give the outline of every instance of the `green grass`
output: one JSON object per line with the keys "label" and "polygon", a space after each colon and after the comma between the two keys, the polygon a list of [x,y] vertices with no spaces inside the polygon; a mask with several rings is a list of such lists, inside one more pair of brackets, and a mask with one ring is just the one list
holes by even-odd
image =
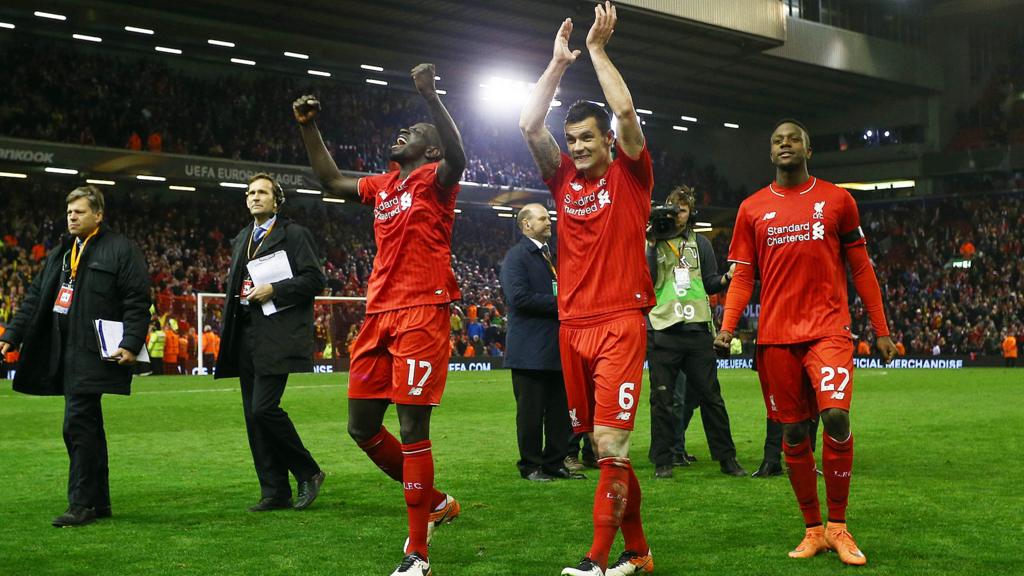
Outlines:
{"label": "green grass", "polygon": [[[207,377],[141,379],[130,398],[108,396],[104,401],[109,444],[114,518],[80,529],[53,529],[48,522],[65,508],[66,454],[61,438],[62,399],[15,395],[4,382],[0,402],[0,574],[295,575],[388,575],[400,559],[406,519],[401,489],[376,469],[346,435],[345,375],[293,376],[284,403],[310,450],[329,474],[319,501],[309,511],[251,514],[244,510],[260,496],[245,437],[237,381],[214,381]],[[853,424],[858,438],[849,525],[871,562],[859,573],[883,575],[1024,574],[1022,478],[1024,372],[996,369],[953,371],[858,371]],[[587,551],[590,539],[590,512],[596,472],[587,481],[534,484],[518,479],[513,400],[508,372],[453,373],[432,425],[438,487],[459,497],[463,517],[438,531],[431,553],[436,575],[554,575]],[[641,406],[632,452],[644,492],[643,515],[659,574],[815,574],[844,570],[834,553],[799,562],[784,555],[802,536],[802,522],[786,478],[760,480],[725,477],[709,459],[700,424],[692,425],[687,446],[701,461],[668,480],[654,482],[646,453],[649,442],[649,409]],[[728,370],[720,374],[741,462],[752,470],[760,460],[765,415],[754,373]],[[387,426],[398,429],[392,411]]]}

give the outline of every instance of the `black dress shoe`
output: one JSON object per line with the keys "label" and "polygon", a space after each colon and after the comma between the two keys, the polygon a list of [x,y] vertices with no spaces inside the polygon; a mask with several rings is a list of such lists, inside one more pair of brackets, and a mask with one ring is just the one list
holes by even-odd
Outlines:
{"label": "black dress shoe", "polygon": [[779,476],[783,474],[783,469],[781,463],[777,461],[770,461],[766,460],[761,462],[759,468],[750,476],[757,478],[765,478],[773,476]]}
{"label": "black dress shoe", "polygon": [[722,473],[728,475],[740,477],[740,476],[745,477],[747,473],[738,462],[735,457],[727,458],[720,461],[720,468]]}
{"label": "black dress shoe", "polygon": [[543,471],[554,479],[560,479],[575,480],[586,479],[586,477],[583,473],[576,471],[577,472],[572,471],[565,467],[564,467],[551,471]]}
{"label": "black dress shoe", "polygon": [[699,460],[694,456],[685,451],[684,451],[682,455],[685,460],[690,463],[695,463]]}
{"label": "black dress shoe", "polygon": [[600,467],[595,456],[591,456],[589,457],[584,457],[579,461],[583,464],[585,468],[594,469],[599,469]]}
{"label": "black dress shoe", "polygon": [[683,467],[690,466],[690,462],[684,454],[673,454],[672,459],[672,466],[679,467]]}
{"label": "black dress shoe", "polygon": [[669,465],[661,466],[657,466],[654,474],[655,478],[660,479],[669,479],[673,477],[673,465]]}
{"label": "black dress shoe", "polygon": [[108,518],[112,516],[112,511],[110,506],[104,506],[100,507],[95,507],[95,515],[97,519]]}
{"label": "black dress shoe", "polygon": [[292,502],[290,498],[280,499],[282,498],[276,498],[269,497],[260,499],[259,503],[247,509],[251,512],[263,512],[284,509],[292,509]]}
{"label": "black dress shoe", "polygon": [[325,478],[325,472],[320,471],[309,479],[298,484],[298,498],[293,507],[297,510],[303,510],[312,504],[317,497]]}
{"label": "black dress shoe", "polygon": [[540,470],[534,470],[524,477],[527,480],[533,482],[549,482],[553,481],[553,477],[547,474]]}
{"label": "black dress shoe", "polygon": [[87,508],[76,505],[70,505],[66,511],[61,515],[53,519],[52,524],[55,527],[74,527],[86,525],[95,521],[96,517],[95,511],[91,508]]}

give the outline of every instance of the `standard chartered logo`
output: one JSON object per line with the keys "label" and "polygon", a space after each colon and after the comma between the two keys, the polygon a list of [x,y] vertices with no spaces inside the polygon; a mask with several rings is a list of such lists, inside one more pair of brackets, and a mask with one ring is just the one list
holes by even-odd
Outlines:
{"label": "standard chartered logo", "polygon": [[824,225],[820,222],[814,222],[812,229],[812,239],[817,240],[823,240],[825,232]]}
{"label": "standard chartered logo", "polygon": [[825,236],[825,225],[821,222],[814,222],[813,225],[809,222],[780,226],[768,226],[766,229],[767,236],[766,241],[767,246],[775,246],[811,240],[824,240]]}

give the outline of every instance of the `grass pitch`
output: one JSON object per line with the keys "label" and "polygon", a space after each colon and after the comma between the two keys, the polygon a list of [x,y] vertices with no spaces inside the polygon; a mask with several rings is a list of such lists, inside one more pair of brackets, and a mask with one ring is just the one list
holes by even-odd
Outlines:
{"label": "grass pitch", "polygon": [[[345,374],[292,376],[284,402],[306,444],[329,476],[319,499],[310,510],[253,514],[245,511],[260,496],[246,441],[237,381],[214,381],[208,377],[151,377],[137,380],[132,397],[106,396],[104,406],[109,445],[113,518],[79,529],[54,529],[48,522],[65,508],[67,457],[61,438],[63,399],[15,395],[4,381],[0,402],[0,574],[228,575],[389,575],[401,558],[406,518],[401,488],[378,471],[346,435]],[[1024,370],[979,369],[956,371],[858,370],[853,422],[857,441],[849,525],[870,562],[859,573],[883,575],[1024,574],[1022,512]],[[437,576],[555,575],[587,552],[590,540],[590,513],[597,472],[588,471],[589,480],[534,484],[518,478],[513,399],[508,371],[452,373],[432,425],[438,487],[461,500],[462,517],[436,533],[430,557]],[[649,410],[645,402],[640,410],[631,454],[643,489],[643,515],[658,574],[779,574],[790,576],[847,570],[833,553],[798,562],[785,555],[802,537],[802,520],[785,477],[764,480],[725,477],[709,457],[699,422],[691,426],[687,448],[701,460],[669,480],[655,480],[645,453],[649,444]],[[761,459],[765,413],[754,373],[723,370],[721,379],[741,463],[752,471]],[[398,430],[392,410],[386,425]],[[621,551],[621,536],[612,551],[612,559]]]}

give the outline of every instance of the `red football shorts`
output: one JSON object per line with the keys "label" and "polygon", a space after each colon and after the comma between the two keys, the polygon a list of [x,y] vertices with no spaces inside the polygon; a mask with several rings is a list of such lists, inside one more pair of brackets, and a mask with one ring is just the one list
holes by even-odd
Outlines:
{"label": "red football shorts", "polygon": [[445,386],[450,356],[449,331],[449,305],[417,306],[367,315],[354,344],[350,366],[348,398],[353,399],[387,399],[396,404],[411,405],[439,405]]}
{"label": "red football shorts", "polygon": [[644,316],[638,311],[630,311],[593,325],[573,326],[561,325],[559,335],[560,353],[572,427],[575,433],[592,432],[595,424],[632,431],[638,403],[640,399],[646,346],[646,327]]}
{"label": "red football shorts", "polygon": [[853,344],[849,337],[833,336],[805,343],[786,345],[758,345],[756,353],[758,373],[769,418],[784,423],[794,423],[810,419],[825,409],[834,408],[850,411],[853,388]]}

